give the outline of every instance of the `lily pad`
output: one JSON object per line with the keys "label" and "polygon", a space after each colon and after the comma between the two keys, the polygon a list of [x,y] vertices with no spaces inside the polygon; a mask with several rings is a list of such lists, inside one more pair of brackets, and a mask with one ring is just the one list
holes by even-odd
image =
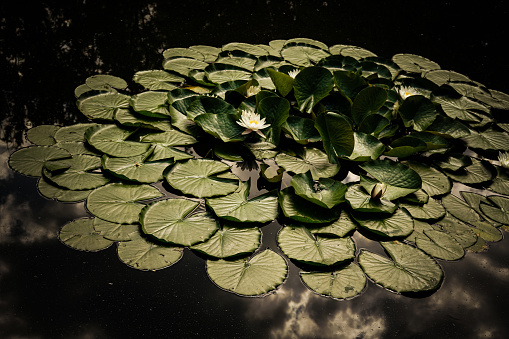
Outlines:
{"label": "lily pad", "polygon": [[334,86],[334,80],[330,71],[321,67],[314,66],[312,67],[308,67],[303,70],[296,76],[293,84],[295,96],[300,110],[303,112],[311,113],[315,105],[322,99],[327,96]]}
{"label": "lily pad", "polygon": [[118,158],[103,156],[103,168],[122,179],[133,181],[139,183],[154,183],[163,180],[164,176],[163,175],[164,170],[175,162],[171,159],[152,161],[147,161],[147,157],[151,155],[150,151],[145,154],[138,155],[133,157]]}
{"label": "lily pad", "polygon": [[356,221],[364,228],[379,235],[390,237],[405,237],[411,234],[414,229],[414,221],[410,216],[401,209],[397,209],[393,214],[388,216],[387,213],[354,213],[353,216]]}
{"label": "lily pad", "polygon": [[241,182],[237,191],[227,196],[215,198],[209,198],[206,200],[207,204],[214,212],[217,216],[225,219],[240,222],[269,222],[275,219],[278,214],[278,199],[276,191],[272,191],[250,199],[248,199],[250,188],[250,181]]}
{"label": "lily pad", "polygon": [[437,113],[434,104],[427,98],[421,95],[414,95],[405,99],[399,108],[398,112],[402,119],[405,127],[413,127],[414,130],[419,131],[423,131],[427,129],[434,121],[437,115]]}
{"label": "lily pad", "polygon": [[371,197],[371,195],[366,192],[361,185],[354,185],[349,187],[346,193],[345,197],[348,202],[353,210],[360,212],[374,212],[393,213],[397,209],[397,205],[388,200],[382,199],[375,199]]}
{"label": "lily pad", "polygon": [[167,72],[163,70],[148,70],[146,71],[140,71],[135,73],[133,77],[133,81],[141,85],[147,89],[154,91],[161,90],[170,91],[176,88],[185,80],[183,77]]}
{"label": "lily pad", "polygon": [[98,150],[114,157],[127,157],[139,155],[146,152],[150,146],[149,144],[126,140],[134,131],[121,128],[114,125],[98,125],[92,127],[87,130],[85,136],[90,145],[91,145]]}
{"label": "lily pad", "polygon": [[63,243],[72,248],[83,251],[90,251],[92,252],[101,250],[107,248],[113,244],[113,241],[106,239],[98,232],[93,227],[94,218],[85,218],[81,219],[77,219],[63,226],[59,233],[59,238]]}
{"label": "lily pad", "polygon": [[366,250],[361,250],[358,259],[361,267],[370,279],[388,289],[400,293],[430,291],[438,288],[443,279],[443,273],[439,265],[429,256],[420,250],[409,245],[398,242],[381,242],[381,244],[387,252],[391,259],[373,253]]}
{"label": "lily pad", "polygon": [[52,145],[56,143],[54,136],[56,132],[61,127],[53,125],[39,125],[28,130],[26,134],[27,139],[31,142],[36,145],[43,146],[48,146]]}
{"label": "lily pad", "polygon": [[149,241],[136,232],[131,234],[131,241],[119,242],[117,250],[119,259],[127,265],[133,268],[140,270],[152,271],[162,269],[170,266],[176,263],[182,258],[184,249],[181,247],[168,246],[159,244]]}
{"label": "lily pad", "polygon": [[140,221],[143,232],[163,241],[184,246],[190,246],[199,242],[207,241],[218,229],[216,220],[205,212],[192,213],[201,203],[185,199],[166,199],[151,203],[144,208],[140,214]]}
{"label": "lily pad", "polygon": [[335,299],[349,299],[358,295],[365,288],[367,279],[362,270],[359,266],[351,262],[350,264],[334,271],[328,272],[300,272],[301,279],[306,286],[320,295],[331,297]]}
{"label": "lily pad", "polygon": [[37,186],[40,194],[45,197],[49,199],[55,199],[62,202],[76,202],[81,201],[86,199],[93,189],[89,190],[72,190],[63,188],[56,185],[52,183],[48,180],[43,177],[39,178]]}
{"label": "lily pad", "polygon": [[300,144],[306,144],[310,142],[316,142],[321,140],[321,137],[318,131],[314,125],[314,121],[310,119],[294,116],[289,116],[281,127],[286,133],[290,134],[295,141]]}
{"label": "lily pad", "polygon": [[49,146],[29,146],[31,147],[22,148],[12,153],[9,159],[9,166],[15,171],[25,175],[38,177],[42,176],[42,171],[47,162],[59,159],[68,158],[72,155],[68,151],[57,147]]}
{"label": "lily pad", "polygon": [[404,208],[414,218],[418,219],[431,220],[435,220],[440,218],[445,215],[445,210],[440,203],[435,200],[430,198],[427,203],[421,205],[419,204],[414,204],[400,203],[400,207]]}
{"label": "lily pad", "polygon": [[250,296],[263,295],[274,290],[284,282],[288,273],[288,267],[286,261],[278,254],[268,249],[249,258],[245,258],[232,261],[224,260],[218,260],[216,261],[208,260],[206,266],[207,272],[210,278],[216,285],[225,290],[231,292],[241,295]]}
{"label": "lily pad", "polygon": [[126,95],[117,93],[105,93],[92,96],[86,98],[78,101],[78,109],[88,118],[94,120],[104,120],[113,121],[115,113],[118,109],[125,109],[129,108],[130,97]]}
{"label": "lily pad", "polygon": [[485,203],[481,203],[480,206],[481,211],[490,219],[505,225],[509,225],[509,199],[504,197],[498,196],[489,196],[488,198],[489,202],[493,203],[494,207]]}
{"label": "lily pad", "polygon": [[441,195],[449,193],[451,191],[452,185],[448,177],[438,170],[433,167],[414,161],[408,161],[403,163],[408,166],[415,171],[416,171],[421,178],[422,182],[422,188],[428,195],[433,196]]}
{"label": "lily pad", "polygon": [[93,225],[94,229],[98,232],[105,238],[112,241],[130,241],[132,238],[132,233],[139,233],[139,224],[123,224],[115,223],[104,220],[98,218],[94,218]]}
{"label": "lily pad", "polygon": [[167,92],[163,91],[146,91],[131,97],[130,103],[134,110],[139,113],[146,116],[150,117],[161,118],[168,118],[170,115],[168,107],[168,96]]}
{"label": "lily pad", "polygon": [[387,100],[387,93],[385,89],[378,87],[368,87],[363,89],[356,95],[352,105],[352,117],[354,122],[359,126],[366,117],[373,114],[377,113]]}
{"label": "lily pad", "polygon": [[436,222],[437,224],[441,226],[442,230],[451,236],[465,249],[475,244],[478,238],[472,227],[453,217],[449,213],[444,218]]}
{"label": "lily pad", "polygon": [[102,219],[112,222],[119,223],[132,224],[138,222],[139,218],[139,214],[145,205],[141,201],[162,197],[162,193],[155,187],[148,185],[128,185],[117,183],[112,183],[94,190],[88,197],[86,207],[92,214]]}
{"label": "lily pad", "polygon": [[462,169],[455,172],[450,172],[446,171],[444,172],[447,176],[456,181],[466,184],[472,184],[486,182],[493,178],[493,174],[487,166],[480,160],[472,158],[472,165],[467,166]]}
{"label": "lily pad", "polygon": [[425,230],[424,233],[427,238],[416,238],[416,246],[433,257],[445,260],[458,260],[462,258],[465,254],[462,246],[451,236],[444,232],[433,230]]}
{"label": "lily pad", "polygon": [[208,159],[191,159],[174,165],[166,176],[166,179],[171,186],[181,191],[185,194],[190,194],[200,198],[229,194],[235,191],[238,187],[239,179],[229,171],[229,166],[221,162]]}
{"label": "lily pad", "polygon": [[278,154],[275,159],[276,163],[287,171],[297,174],[304,173],[310,171],[314,181],[315,179],[331,177],[338,173],[340,165],[332,164],[328,161],[327,155],[318,149],[314,148],[304,148],[299,158],[283,153]]}
{"label": "lily pad", "polygon": [[325,208],[314,204],[310,204],[308,200],[302,198],[295,194],[293,187],[289,187],[280,191],[279,200],[280,205],[285,216],[297,221],[308,223],[326,223],[335,221],[339,218],[341,210],[340,211],[339,205],[331,209]]}
{"label": "lily pad", "polygon": [[241,255],[251,254],[259,247],[261,240],[261,232],[259,228],[255,227],[246,228],[232,227],[224,225],[210,238],[205,242],[196,244],[190,247],[191,249],[205,254],[209,256],[222,259]]}
{"label": "lily pad", "polygon": [[344,237],[356,229],[357,225],[351,218],[346,210],[342,210],[340,216],[337,220],[322,226],[323,225],[311,224],[307,225],[307,227],[311,233],[316,234],[332,235],[340,237]]}
{"label": "lily pad", "polygon": [[315,122],[315,127],[320,133],[323,143],[324,149],[328,156],[331,163],[338,163],[338,158],[351,155],[354,149],[355,142],[354,131],[345,116],[338,114],[329,112],[318,116]]}
{"label": "lily pad", "polygon": [[354,242],[351,237],[340,238],[334,237],[324,237],[320,235],[312,234],[305,226],[288,226],[282,228],[278,235],[278,244],[282,251],[291,259],[314,265],[323,265],[327,266],[334,265],[347,260],[352,260],[355,256],[356,247]]}
{"label": "lily pad", "polygon": [[329,208],[329,209],[345,201],[345,194],[347,190],[347,185],[329,178],[322,178],[315,182],[313,179],[310,171],[292,176],[291,184],[294,188],[296,194],[305,199],[322,207]]}

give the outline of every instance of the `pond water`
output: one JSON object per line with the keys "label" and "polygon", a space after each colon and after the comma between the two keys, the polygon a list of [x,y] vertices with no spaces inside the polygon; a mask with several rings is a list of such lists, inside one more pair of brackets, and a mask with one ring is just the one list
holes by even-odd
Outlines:
{"label": "pond water", "polygon": [[[227,42],[267,43],[274,39],[309,37],[330,45],[342,43],[363,47],[385,57],[402,52],[422,55],[449,69],[465,74],[487,86],[508,93],[509,87],[505,80],[509,74],[509,66],[502,53],[506,31],[498,29],[507,10],[502,1],[493,2],[489,8],[455,7],[447,2],[435,8],[410,8],[401,0],[390,5],[380,2],[371,6],[320,1],[242,2],[209,1],[205,7],[200,1],[186,1],[178,5],[165,2],[85,1],[59,7],[58,1],[39,1],[30,11],[20,3],[1,3],[0,71],[2,76],[0,164],[0,338],[136,338],[140,337],[281,338],[498,338],[509,337],[507,304],[509,300],[509,246],[506,239],[491,244],[487,253],[469,253],[457,262],[439,261],[446,275],[441,288],[427,297],[412,298],[391,293],[371,282],[359,297],[346,301],[337,301],[319,296],[306,289],[300,281],[297,268],[291,264],[288,280],[277,292],[262,298],[243,298],[219,289],[207,277],[203,260],[186,249],[183,259],[172,267],[154,272],[137,271],[118,261],[115,246],[96,253],[81,252],[68,248],[57,240],[57,233],[64,224],[76,218],[88,216],[83,203],[67,204],[45,199],[37,193],[36,179],[14,173],[7,165],[8,155],[23,143],[27,125],[68,124],[86,120],[75,107],[74,88],[92,74],[106,73],[130,79],[135,71],[160,68],[163,49],[201,44],[219,47]],[[280,226],[275,223],[263,228],[263,247],[276,248],[275,236]],[[357,235],[357,248],[366,247],[367,242]]]}

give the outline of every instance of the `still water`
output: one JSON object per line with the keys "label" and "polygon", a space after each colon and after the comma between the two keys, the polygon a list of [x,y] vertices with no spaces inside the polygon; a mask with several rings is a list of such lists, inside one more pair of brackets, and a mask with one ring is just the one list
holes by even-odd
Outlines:
{"label": "still water", "polygon": [[[115,246],[96,253],[78,252],[58,242],[57,232],[67,222],[87,215],[83,203],[65,204],[45,199],[36,192],[36,180],[13,173],[6,164],[9,154],[23,143],[26,126],[45,124],[68,124],[85,120],[75,107],[73,91],[86,77],[100,72],[116,75],[129,80],[135,71],[160,68],[163,49],[201,44],[217,46],[233,41],[265,44],[274,39],[309,37],[331,45],[340,43],[360,46],[386,57],[402,52],[422,55],[449,69],[465,74],[491,88],[509,92],[505,79],[509,74],[509,66],[502,53],[500,21],[508,12],[501,1],[492,3],[491,8],[455,8],[446,2],[438,8],[410,8],[401,1],[366,6],[330,1],[247,1],[241,2],[209,1],[206,6],[197,1],[187,1],[177,5],[172,2],[143,1],[74,2],[60,7],[57,1],[40,1],[28,10],[22,2],[1,4],[0,43],[2,91],[0,117],[2,121],[0,148],[0,338],[164,338],[168,337],[253,338],[509,338],[507,303],[509,299],[509,246],[506,239],[492,244],[487,252],[478,254],[469,253],[459,262],[440,262],[446,277],[439,291],[424,298],[411,298],[391,293],[371,283],[359,297],[348,301],[337,301],[318,296],[307,290],[299,280],[297,268],[291,264],[288,280],[276,293],[263,298],[243,298],[218,289],[206,276],[204,260],[186,250],[183,259],[170,268],[155,272],[141,272],[128,267],[117,259]],[[274,247],[278,224],[263,227],[263,246]],[[357,248],[364,248],[363,239],[357,237]]]}

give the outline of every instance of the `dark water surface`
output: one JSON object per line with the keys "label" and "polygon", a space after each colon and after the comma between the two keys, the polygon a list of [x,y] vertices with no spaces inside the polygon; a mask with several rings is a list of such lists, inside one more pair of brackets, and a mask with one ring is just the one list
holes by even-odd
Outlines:
{"label": "dark water surface", "polygon": [[[89,76],[100,72],[116,75],[129,80],[136,71],[161,68],[163,49],[201,44],[219,47],[229,42],[268,43],[274,39],[309,37],[329,44],[348,44],[364,47],[385,58],[397,53],[412,53],[424,56],[449,69],[462,73],[490,88],[508,93],[509,62],[503,52],[507,43],[507,6],[501,1],[456,5],[446,1],[436,7],[428,3],[409,6],[409,1],[360,2],[344,1],[173,1],[4,1],[0,3],[0,119],[2,123],[0,147],[0,338],[262,338],[509,338],[509,244],[506,239],[492,244],[487,252],[478,254],[469,253],[459,262],[440,262],[446,276],[443,286],[435,293],[425,298],[411,298],[391,293],[371,283],[362,295],[350,301],[337,301],[318,296],[306,289],[299,280],[297,268],[291,265],[289,279],[278,292],[263,298],[243,298],[218,289],[207,277],[203,260],[186,250],[183,259],[172,267],[156,272],[140,272],[118,261],[115,246],[96,253],[78,252],[58,242],[57,232],[65,223],[87,214],[82,203],[66,204],[47,200],[37,194],[36,180],[13,173],[7,166],[8,155],[22,143],[27,125],[68,124],[85,120],[75,106],[74,89]],[[264,227],[264,246],[274,246],[278,225]],[[365,247],[363,239],[357,237],[357,248]]]}

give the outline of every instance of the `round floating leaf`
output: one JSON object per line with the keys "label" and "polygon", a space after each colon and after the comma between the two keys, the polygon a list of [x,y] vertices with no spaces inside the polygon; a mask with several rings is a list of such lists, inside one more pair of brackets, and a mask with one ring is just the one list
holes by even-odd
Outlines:
{"label": "round floating leaf", "polygon": [[466,97],[455,98],[443,97],[436,97],[435,102],[440,104],[443,110],[450,118],[470,122],[478,122],[482,119],[478,115],[478,111],[484,112],[488,114],[490,113],[490,110],[485,106]]}
{"label": "round floating leaf", "polygon": [[47,162],[59,159],[68,158],[72,155],[68,151],[54,146],[29,146],[31,147],[22,148],[12,153],[9,159],[9,166],[15,171],[28,176],[42,176],[42,170]]}
{"label": "round floating leaf", "polygon": [[403,163],[418,173],[422,180],[422,188],[428,195],[433,196],[446,194],[450,192],[452,185],[448,177],[433,167],[428,166],[424,164],[413,161],[408,161]]}
{"label": "round floating leaf", "polygon": [[239,50],[224,50],[219,53],[215,63],[225,64],[237,66],[242,68],[246,70],[253,71],[257,60],[256,56]]}
{"label": "round floating leaf", "polygon": [[218,258],[225,258],[253,253],[259,246],[261,241],[261,232],[259,228],[241,228],[224,226],[205,242],[196,244],[190,248],[210,256]]}
{"label": "round floating leaf", "polygon": [[480,204],[480,208],[483,214],[484,214],[489,218],[497,222],[507,225],[509,225],[509,199],[504,197],[498,196],[489,196],[488,200],[496,206],[491,206],[487,204],[483,203]]}
{"label": "round floating leaf", "polygon": [[206,159],[191,159],[181,163],[177,163],[167,174],[166,179],[172,187],[181,191],[185,194],[190,194],[202,198],[229,194],[235,191],[238,187],[238,178],[228,171],[230,167],[222,162]]}
{"label": "round floating leaf", "polygon": [[405,127],[413,127],[414,130],[419,131],[423,131],[427,129],[434,121],[437,115],[437,113],[434,104],[427,98],[421,95],[412,95],[404,100],[399,109],[398,112],[402,119]]}
{"label": "round floating leaf", "polygon": [[339,219],[331,223],[327,224],[323,226],[314,224],[312,225],[308,225],[307,227],[311,233],[316,234],[334,235],[340,237],[345,237],[349,233],[356,229],[357,225],[353,222],[348,213],[344,210],[342,210]]}
{"label": "round floating leaf", "polygon": [[84,218],[82,219],[77,219],[63,226],[59,233],[59,238],[63,243],[72,248],[83,251],[98,251],[109,247],[114,242],[104,238],[99,232],[97,232],[93,226],[94,218]]}
{"label": "round floating leaf", "polygon": [[310,171],[314,181],[320,178],[333,177],[339,170],[339,165],[329,163],[327,155],[318,149],[312,148],[305,148],[299,158],[291,156],[285,153],[278,154],[275,159],[276,163],[287,171],[297,174],[304,173]]}
{"label": "round floating leaf", "polygon": [[36,145],[44,146],[48,146],[52,145],[56,143],[54,136],[56,132],[61,127],[52,125],[39,125],[28,130],[26,134],[28,140]]}
{"label": "round floating leaf", "polygon": [[309,264],[318,265],[333,265],[344,261],[353,259],[355,256],[355,244],[351,237],[341,238],[331,238],[313,234],[305,226],[285,226],[280,231],[278,235],[278,244],[285,255],[292,259]]}
{"label": "round floating leaf", "polygon": [[447,176],[456,181],[466,184],[482,183],[491,180],[493,177],[493,173],[489,169],[482,161],[472,158],[472,165],[465,167],[462,169],[452,173],[447,171],[445,173]]}
{"label": "round floating leaf", "polygon": [[42,176],[38,181],[38,189],[40,194],[45,197],[49,199],[55,199],[62,202],[77,202],[86,199],[92,190],[71,190],[59,187],[49,181]]}
{"label": "round floating leaf", "polygon": [[133,268],[141,270],[159,270],[171,266],[180,260],[183,255],[183,248],[181,247],[165,246],[153,243],[140,236],[139,233],[131,233],[131,241],[120,242],[117,249],[119,259],[127,265]]}
{"label": "round floating leaf", "polygon": [[410,54],[395,54],[392,59],[400,68],[408,72],[419,73],[440,69],[440,66],[436,63],[428,59],[418,55]]}
{"label": "round floating leaf", "polygon": [[339,70],[334,72],[333,74],[336,86],[339,88],[344,95],[350,99],[350,102],[352,102],[360,91],[365,88],[368,84],[365,78],[356,73],[357,72]]}
{"label": "round floating leaf", "polygon": [[237,123],[239,120],[237,116],[232,114],[221,114],[205,113],[207,114],[202,114],[196,117],[194,120],[204,131],[225,142],[243,141],[246,137],[246,136],[242,134],[246,129],[241,126]]}
{"label": "round floating leaf", "polygon": [[109,90],[112,88],[121,89],[125,89],[128,85],[126,81],[121,78],[115,76],[103,74],[99,74],[86,78],[86,85],[90,88],[94,90]]}
{"label": "round floating leaf", "polygon": [[293,187],[289,187],[280,191],[279,202],[285,216],[298,221],[306,223],[326,223],[336,221],[339,217],[341,211],[338,206],[331,209],[321,207],[314,204],[310,204],[309,201],[300,197],[295,194]]}
{"label": "round floating leaf", "polygon": [[404,237],[410,235],[414,229],[414,223],[411,217],[401,209],[397,209],[392,215],[387,216],[387,213],[357,213],[353,214],[354,219],[363,227],[370,231],[383,236],[392,237]]}
{"label": "round floating leaf", "polygon": [[148,185],[126,185],[118,183],[112,183],[94,190],[89,196],[87,200],[87,209],[94,215],[102,219],[112,222],[130,224],[138,222],[139,218],[139,214],[145,205],[139,201],[157,198],[162,196],[161,192],[155,187]]}
{"label": "round floating leaf", "polygon": [[497,174],[493,179],[492,183],[489,185],[488,189],[497,193],[505,195],[509,195],[509,176],[505,170],[506,169],[500,168],[502,167],[497,167]]}
{"label": "round floating leaf", "polygon": [[470,223],[473,227],[472,229],[477,236],[488,242],[496,242],[502,240],[503,237],[501,231],[497,228],[486,222],[478,221],[479,222],[474,222]]}
{"label": "round floating leaf", "polygon": [[124,224],[114,223],[104,220],[95,217],[93,224],[94,229],[98,232],[105,238],[112,241],[130,241],[132,238],[132,233],[139,233],[139,224]]}
{"label": "round floating leaf", "polygon": [[353,209],[360,212],[377,212],[392,213],[396,210],[397,206],[393,203],[387,200],[383,199],[373,199],[370,194],[365,191],[361,185],[354,185],[349,187],[346,193],[345,197],[348,202]]}
{"label": "round floating leaf", "polygon": [[354,148],[352,153],[347,157],[351,160],[356,161],[365,161],[374,160],[378,158],[385,150],[386,146],[376,138],[371,135],[358,132],[354,132]]}
{"label": "round floating leaf", "polygon": [[140,140],[142,142],[157,144],[164,146],[182,146],[194,144],[198,141],[194,137],[185,133],[176,130],[164,131],[166,132],[145,134]]}
{"label": "round floating leaf", "polygon": [[259,101],[257,105],[257,111],[262,118],[266,119],[266,123],[270,124],[269,128],[264,130],[265,140],[275,145],[279,143],[281,132],[281,128],[282,124],[286,121],[289,115],[290,105],[289,101],[283,98],[277,97],[266,97]]}
{"label": "round floating leaf", "polygon": [[300,272],[301,279],[306,286],[313,291],[323,296],[327,296],[337,299],[348,299],[357,296],[365,288],[367,279],[360,267],[353,263],[346,266],[331,272]]}
{"label": "round floating leaf", "polygon": [[163,70],[149,70],[147,71],[140,71],[135,73],[133,77],[133,81],[143,86],[147,89],[152,91],[161,90],[170,91],[178,87],[179,84],[186,80],[184,78],[177,75],[172,74]]}
{"label": "round floating leaf", "polygon": [[471,148],[477,148],[485,150],[490,150],[509,151],[509,135],[503,132],[499,132],[491,129],[479,133],[472,131],[470,135],[462,138],[462,140],[466,142],[467,146]]}
{"label": "round floating leaf", "polygon": [[173,129],[169,119],[155,118],[149,117],[130,110],[124,109],[117,111],[114,118],[119,123],[127,127],[141,127],[154,130],[161,131],[168,131]]}
{"label": "round floating leaf", "polygon": [[464,256],[464,252],[463,248],[454,238],[443,232],[434,230],[425,230],[424,233],[427,238],[416,238],[416,246],[433,257],[445,260],[459,260]]}
{"label": "round floating leaf", "polygon": [[210,198],[206,200],[207,205],[212,209],[217,216],[229,220],[241,222],[269,222],[275,219],[278,214],[278,199],[276,191],[272,191],[247,200],[250,189],[250,181],[241,182],[237,191],[227,196],[215,198]]}
{"label": "round floating leaf", "polygon": [[210,278],[216,285],[225,290],[236,294],[249,296],[262,295],[274,290],[284,282],[288,273],[288,269],[286,261],[278,254],[269,249],[257,254],[250,258],[245,258],[233,261],[221,260],[214,261],[208,260],[206,264],[207,272]]}
{"label": "round floating leaf", "polygon": [[428,291],[437,289],[443,279],[443,273],[439,265],[430,257],[420,250],[409,245],[398,242],[380,242],[388,253],[392,260],[362,249],[358,258],[361,267],[370,279],[388,289],[399,293]]}
{"label": "round floating leaf", "polygon": [[380,87],[368,87],[361,90],[356,96],[353,102],[351,113],[354,121],[359,126],[365,118],[370,115],[377,113],[387,100],[387,91]]}
{"label": "round floating leaf", "polygon": [[167,92],[150,91],[146,91],[131,97],[130,103],[135,111],[146,116],[160,118],[168,118],[170,115],[167,102],[168,96]]}
{"label": "round floating leaf", "polygon": [[266,70],[269,75],[272,82],[277,90],[281,95],[282,97],[286,97],[291,91],[293,88],[294,78],[286,74],[269,68],[269,69]]}
{"label": "round floating leaf", "polygon": [[448,213],[444,218],[437,222],[436,223],[442,227],[442,230],[454,238],[464,249],[469,247],[475,244],[478,238],[473,229],[459,220],[453,217]]}
{"label": "round floating leaf", "polygon": [[126,95],[117,93],[107,93],[88,97],[84,99],[80,99],[78,102],[78,108],[84,115],[90,119],[109,120],[113,120],[115,113],[118,109],[125,109],[129,108],[129,103],[130,97]]}
{"label": "round floating leaf", "polygon": [[385,160],[374,160],[363,164],[359,166],[377,180],[387,185],[387,190],[384,196],[384,199],[393,200],[419,190],[423,184],[419,174],[410,168],[402,164],[387,159]]}
{"label": "round floating leaf", "polygon": [[350,156],[353,152],[355,143],[354,132],[348,120],[343,115],[329,112],[318,116],[315,122],[315,127],[319,132],[323,141],[323,147],[328,156],[331,163],[338,163],[338,158],[345,156]]}
{"label": "round floating leaf", "polygon": [[189,58],[181,57],[174,57],[167,59],[163,62],[163,67],[165,70],[172,71],[185,76],[188,76],[191,71],[196,69],[200,70],[206,68],[209,64],[203,61]]}
{"label": "round floating leaf", "polygon": [[98,125],[94,123],[79,123],[81,124],[76,124],[68,126],[64,126],[57,130],[54,136],[55,140],[59,143],[64,142],[84,142],[86,141],[85,137],[85,133],[88,128]]}
{"label": "round floating leaf", "polygon": [[289,116],[281,127],[284,131],[290,135],[297,143],[302,144],[306,144],[310,142],[316,142],[321,140],[321,137],[317,129],[315,128],[313,120],[296,116]]}
{"label": "round floating leaf", "polygon": [[447,155],[438,155],[434,162],[436,164],[441,168],[450,171],[456,171],[472,164],[472,159],[468,156],[461,154],[457,154],[451,153]]}
{"label": "round floating leaf", "polygon": [[427,203],[422,205],[416,205],[412,204],[400,203],[400,207],[401,207],[407,210],[413,218],[419,219],[432,220],[439,219],[445,215],[445,210],[440,203],[433,199],[429,199]]}
{"label": "round floating leaf", "polygon": [[190,246],[199,242],[205,241],[211,237],[213,233],[217,231],[218,227],[216,221],[211,216],[204,212],[192,213],[201,203],[185,199],[167,199],[154,202],[146,206],[140,213],[140,222],[142,226],[143,232],[163,241],[185,246]]}
{"label": "round floating leaf", "polygon": [[246,43],[237,42],[233,42],[222,46],[222,50],[225,51],[234,51],[236,50],[251,54],[255,56],[263,56],[268,54],[266,50],[258,46]]}
{"label": "round floating leaf", "polygon": [[310,113],[313,111],[313,107],[322,99],[327,96],[334,86],[334,80],[330,71],[321,67],[314,66],[312,67],[308,67],[304,69],[295,77],[294,84],[294,89],[295,97],[299,106],[300,111]]}
{"label": "round floating leaf", "polygon": [[425,131],[433,132],[437,134],[442,135],[445,137],[458,138],[466,137],[470,134],[470,130],[463,124],[457,120],[441,115],[437,115],[433,123]]}
{"label": "round floating leaf", "polygon": [[281,51],[281,56],[287,61],[295,65],[307,67],[317,63],[320,60],[330,55],[328,52],[323,49],[316,46],[303,43],[299,43],[295,42],[293,43],[287,43]]}
{"label": "round floating leaf", "polygon": [[304,173],[295,175],[292,177],[291,184],[294,188],[297,195],[318,205],[329,209],[337,205],[345,200],[345,193],[347,190],[347,185],[329,178],[322,178],[315,182],[314,182],[310,171]]}
{"label": "round floating leaf", "polygon": [[383,154],[390,157],[396,157],[403,158],[417,153],[423,151],[427,148],[427,144],[423,141],[417,138],[415,138],[410,135],[396,139],[392,142],[388,151]]}
{"label": "round floating leaf", "polygon": [[457,218],[465,222],[469,223],[481,221],[479,214],[469,205],[465,202],[459,198],[451,194],[442,197],[442,204],[448,212]]}
{"label": "round floating leaf", "polygon": [[146,152],[150,146],[149,144],[126,140],[133,132],[133,131],[121,128],[114,125],[98,125],[87,129],[85,136],[88,142],[95,148],[111,156],[118,157],[127,157],[139,155]]}
{"label": "round floating leaf", "polygon": [[174,161],[170,159],[154,161],[146,161],[148,154],[143,154],[134,157],[118,158],[114,158],[106,156],[103,156],[103,168],[116,176],[120,177],[120,178],[141,183],[154,183],[163,180],[164,176],[163,175],[164,170],[174,163]]}
{"label": "round floating leaf", "polygon": [[202,114],[208,113],[213,114],[232,114],[236,116],[238,115],[237,110],[230,104],[218,98],[205,96],[197,96],[189,105],[186,110],[187,116],[189,119],[194,120],[198,116]]}
{"label": "round floating leaf", "polygon": [[211,64],[204,68],[206,76],[208,80],[215,84],[220,84],[226,82],[240,80],[250,80],[252,73],[244,68],[233,65],[223,64],[218,63],[216,64]]}
{"label": "round floating leaf", "polygon": [[101,158],[96,156],[84,155],[74,155],[72,158],[48,162],[45,167],[50,168],[50,166],[61,165],[67,169],[61,173],[59,171],[55,172],[45,171],[43,173],[46,179],[47,179],[59,186],[65,188],[72,190],[89,190],[106,185],[111,179],[100,172],[95,172],[93,171],[101,167]]}

